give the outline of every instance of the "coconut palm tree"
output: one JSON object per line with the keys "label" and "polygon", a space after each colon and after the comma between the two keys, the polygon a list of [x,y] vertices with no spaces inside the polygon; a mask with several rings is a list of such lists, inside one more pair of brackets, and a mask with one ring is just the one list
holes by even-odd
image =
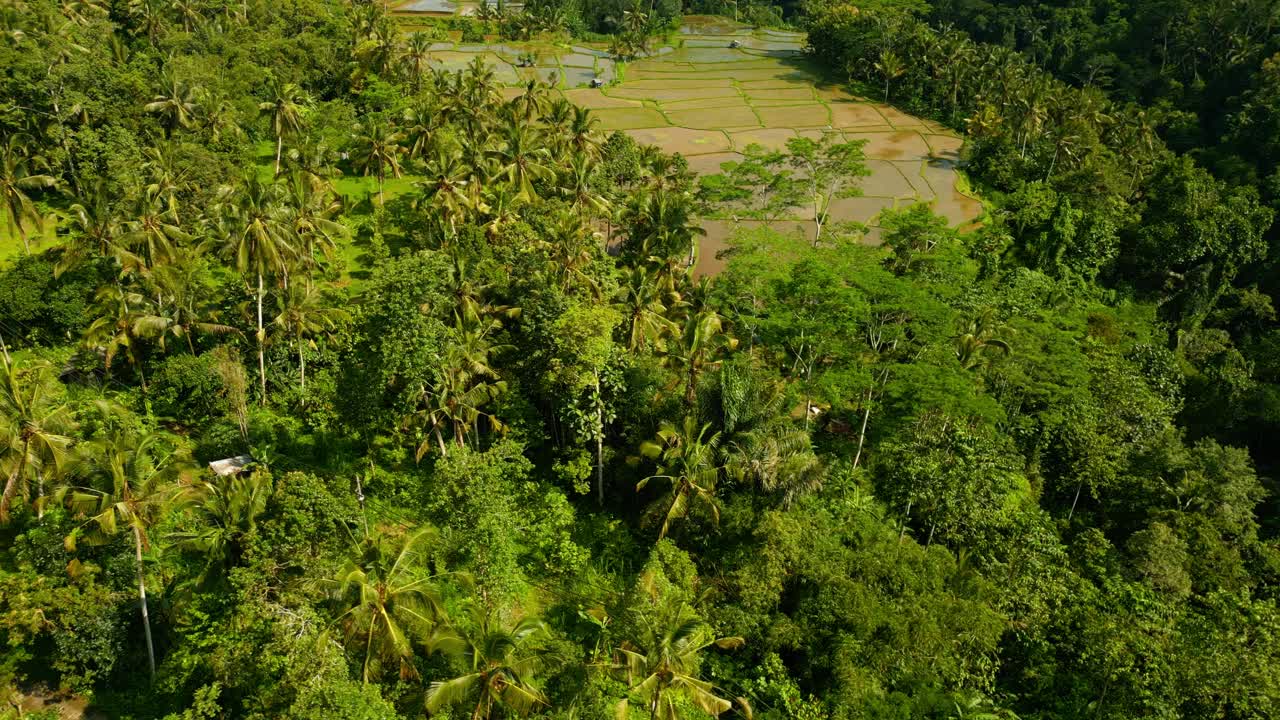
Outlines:
{"label": "coconut palm tree", "polygon": [[626,345],[631,352],[640,351],[657,344],[666,336],[673,333],[677,326],[666,317],[670,308],[679,301],[679,295],[664,291],[652,272],[641,265],[626,269],[613,306],[625,317]]}
{"label": "coconut palm tree", "polygon": [[514,119],[503,127],[500,137],[500,144],[495,153],[498,163],[498,174],[504,176],[518,191],[517,195],[523,202],[530,202],[537,197],[534,185],[534,181],[544,181],[554,177],[550,153],[542,139],[531,125]]}
{"label": "coconut palm tree", "polygon": [[59,492],[74,513],[86,519],[66,538],[67,550],[74,552],[78,540],[101,544],[124,530],[133,535],[140,608],[147,646],[150,675],[154,682],[155,656],[148,610],[144,553],[151,545],[148,532],[164,516],[179,487],[178,481],[193,469],[190,459],[175,436],[161,431],[138,431],[139,423],[123,408],[101,400],[97,405],[102,416],[103,428],[98,436],[84,443],[80,449],[84,484],[65,487]]}
{"label": "coconut palm tree", "polygon": [[43,498],[43,484],[50,474],[61,470],[72,439],[66,435],[73,425],[71,413],[56,392],[48,364],[36,364],[20,367],[10,362],[7,354],[0,358],[0,470],[4,475],[4,488],[0,498],[0,523],[8,523],[14,498],[26,497],[30,479],[34,476],[40,485],[38,495]]}
{"label": "coconut palm tree", "polygon": [[955,351],[957,359],[965,369],[974,369],[990,363],[993,355],[1009,356],[1012,351],[1011,344],[998,336],[1010,332],[1007,328],[1002,327],[996,318],[993,309],[987,308],[960,325],[960,332],[955,339]]}
{"label": "coconut palm tree", "polygon": [[659,354],[664,364],[684,378],[684,400],[687,408],[693,409],[695,403],[698,380],[704,371],[718,367],[726,354],[737,348],[737,340],[728,335],[724,330],[721,317],[712,310],[705,310],[687,315],[679,334],[673,334]]}
{"label": "coconut palm tree", "polygon": [[342,322],[349,318],[349,314],[341,308],[333,306],[318,288],[310,285],[301,285],[295,283],[277,296],[278,313],[272,322],[287,337],[294,343],[298,355],[300,375],[300,391],[305,394],[306,373],[305,350],[307,346],[316,348],[314,337],[329,335]]}
{"label": "coconut palm tree", "polygon": [[[199,110],[197,99],[199,94],[195,88],[185,81],[180,81],[171,71],[166,71],[162,87],[153,97],[152,101],[144,105],[144,111],[160,116],[166,131],[166,137],[170,137],[177,129],[190,127]],[[140,0],[149,3],[155,0]]]}
{"label": "coconut palm tree", "polygon": [[28,135],[18,133],[10,135],[0,143],[0,194],[3,198],[10,234],[17,233],[22,241],[25,253],[30,254],[30,245],[24,222],[30,220],[38,228],[42,227],[42,217],[27,193],[31,191],[54,188],[57,183],[55,177],[40,171],[48,170],[47,164],[34,153],[35,143]]}
{"label": "coconut palm tree", "polygon": [[157,268],[150,279],[155,293],[140,296],[141,306],[134,317],[132,329],[134,336],[157,340],[161,349],[165,350],[166,338],[171,337],[185,341],[188,351],[194,356],[194,335],[198,333],[224,335],[239,332],[236,328],[217,322],[215,313],[211,307],[214,294],[207,266],[197,248],[178,255],[173,263]]}
{"label": "coconut palm tree", "polygon": [[471,708],[471,720],[487,720],[493,717],[497,709],[519,716],[527,715],[538,707],[548,705],[545,696],[532,682],[543,663],[543,644],[549,634],[544,624],[535,617],[523,617],[507,627],[477,605],[472,605],[471,623],[442,636],[435,642],[443,652],[455,658],[463,667],[463,674],[447,680],[433,682],[427,694],[426,707],[433,714],[447,707]]}
{"label": "coconut palm tree", "polygon": [[273,133],[277,140],[274,173],[277,177],[280,173],[283,140],[286,135],[294,135],[301,130],[304,114],[311,103],[310,97],[296,83],[284,83],[277,79],[272,82],[268,89],[267,99],[259,103],[258,107],[260,116],[267,118]]}
{"label": "coconut palm tree", "polygon": [[640,626],[640,638],[622,644],[616,651],[618,659],[616,664],[628,686],[628,696],[617,704],[616,717],[626,719],[631,696],[642,702],[652,720],[681,720],[683,700],[715,717],[732,707],[731,701],[717,695],[713,684],[699,678],[700,654],[711,646],[727,649],[738,648],[745,643],[741,637],[716,637],[705,624],[682,608],[643,616]]}
{"label": "coconut palm tree", "polygon": [[296,243],[297,259],[306,271],[309,285],[313,271],[318,267],[319,256],[330,258],[339,240],[349,236],[348,228],[335,219],[342,211],[342,198],[334,191],[332,183],[328,180],[302,170],[295,170],[287,180],[284,190],[284,208],[285,220]]}
{"label": "coconut palm tree", "polygon": [[466,211],[472,204],[468,187],[472,181],[468,178],[469,169],[454,148],[441,144],[437,144],[434,153],[425,164],[424,173],[425,179],[417,184],[422,194],[418,204],[439,209],[447,221],[451,237],[456,234],[456,223],[463,219]]}
{"label": "coconut palm tree", "polygon": [[399,529],[368,531],[367,526],[363,536],[353,542],[347,561],[335,576],[326,581],[338,611],[334,625],[341,627],[346,644],[360,655],[362,681],[366,684],[381,677],[389,664],[397,665],[401,679],[411,679],[418,675],[413,663],[415,639],[424,641],[444,616],[433,582],[436,578],[427,571],[428,548],[437,541],[437,533],[429,527],[413,531]]}
{"label": "coconut palm tree", "polygon": [[118,255],[124,273],[148,275],[156,268],[170,261],[181,246],[191,240],[191,235],[179,226],[172,207],[165,202],[159,191],[145,190],[139,196],[128,220],[124,223],[121,241],[128,253]]}
{"label": "coconut palm tree", "polygon": [[180,549],[196,552],[205,557],[205,566],[196,581],[197,586],[207,586],[216,579],[224,578],[228,572],[242,562],[246,539],[255,529],[257,520],[264,511],[272,490],[269,474],[251,471],[199,481],[183,487],[177,502],[192,514],[196,529],[171,533],[166,537]]}
{"label": "coconut palm tree", "polygon": [[427,97],[418,96],[414,98],[410,105],[404,112],[405,128],[403,132],[408,146],[407,155],[411,160],[423,160],[432,146],[436,130],[443,125],[441,105],[435,96]]}
{"label": "coconut palm tree", "polygon": [[99,179],[93,187],[66,211],[63,216],[64,225],[68,232],[56,270],[61,273],[87,260],[114,258],[122,267],[120,252],[127,252],[121,244],[121,239],[125,232],[123,224],[113,205],[108,191],[103,181]]}
{"label": "coconut palm tree", "polygon": [[380,207],[384,203],[383,190],[386,177],[389,172],[398,179],[402,173],[400,158],[404,151],[401,143],[404,139],[404,135],[383,121],[368,118],[355,126],[352,141],[351,160],[354,168],[366,175],[371,173],[375,175],[378,185],[378,198]]}
{"label": "coconut palm tree", "polygon": [[567,133],[569,145],[577,152],[585,153],[592,157],[598,157],[600,153],[600,140],[598,134],[599,119],[586,107],[573,106],[573,118],[570,121]]}
{"label": "coconut palm tree", "polygon": [[143,393],[147,393],[147,382],[141,355],[141,337],[138,333],[138,320],[144,317],[147,298],[133,290],[117,283],[103,286],[95,294],[94,319],[85,330],[83,344],[88,348],[102,352],[104,368],[109,373],[116,357],[123,351],[127,362],[138,374]]}
{"label": "coconut palm tree", "polygon": [[403,74],[408,78],[415,93],[420,89],[422,80],[429,72],[431,59],[430,48],[433,41],[429,34],[421,32],[415,32],[410,34],[401,51],[399,59]]}
{"label": "coconut palm tree", "polygon": [[265,280],[268,275],[287,274],[289,265],[297,254],[280,185],[264,183],[251,171],[235,186],[222,189],[218,205],[229,222],[230,231],[223,251],[230,256],[239,272],[256,278],[256,333],[260,376],[261,402],[265,404],[267,395],[265,365],[266,330],[264,320]]}
{"label": "coconut palm tree", "polygon": [[719,454],[720,434],[712,431],[710,423],[699,424],[693,416],[686,416],[679,427],[667,420],[661,423],[654,441],[647,441],[640,446],[641,455],[657,463],[656,472],[638,482],[636,488],[639,493],[653,480],[661,480],[669,484],[668,497],[655,505],[649,515],[661,518],[659,541],[666,536],[674,522],[687,518],[695,502],[704,507],[718,523],[719,509],[714,495],[716,483],[723,469]]}

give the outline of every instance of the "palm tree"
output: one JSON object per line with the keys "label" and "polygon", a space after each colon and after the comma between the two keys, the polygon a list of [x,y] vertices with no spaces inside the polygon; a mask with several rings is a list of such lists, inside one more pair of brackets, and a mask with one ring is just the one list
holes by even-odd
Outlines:
{"label": "palm tree", "polygon": [[379,205],[384,204],[383,189],[386,176],[389,170],[397,179],[402,175],[399,159],[404,150],[400,143],[404,140],[404,136],[385,122],[370,118],[355,126],[352,142],[351,160],[354,168],[366,175],[372,173],[377,177]]}
{"label": "palm tree", "polygon": [[696,401],[697,383],[702,372],[718,367],[726,354],[737,347],[737,341],[724,331],[721,316],[709,308],[698,312],[689,314],[680,333],[672,336],[660,354],[665,365],[684,377],[684,400],[687,407],[692,409]]}
{"label": "palm tree", "polygon": [[600,152],[600,142],[597,131],[599,119],[586,107],[573,106],[573,116],[568,127],[568,143],[575,151],[585,153],[593,157],[598,157]]}
{"label": "palm tree", "polygon": [[232,334],[238,332],[234,327],[217,322],[209,300],[213,297],[213,289],[209,279],[207,267],[197,248],[182,255],[172,263],[158,268],[151,277],[155,295],[141,296],[142,306],[133,321],[133,334],[138,337],[158,339],[161,350],[165,349],[166,337],[171,336],[185,341],[188,351],[195,355],[193,336],[198,332],[209,334]]}
{"label": "palm tree", "polygon": [[305,351],[306,346],[315,347],[314,337],[330,334],[338,325],[349,317],[347,312],[331,305],[317,287],[295,283],[277,297],[278,313],[272,322],[286,337],[290,337],[294,343],[297,351],[300,369],[300,391],[305,395],[306,370]]}
{"label": "palm tree", "polygon": [[338,240],[349,236],[348,228],[334,219],[342,212],[342,200],[327,179],[320,179],[310,173],[296,169],[288,179],[285,189],[285,219],[297,244],[297,258],[307,272],[308,282],[318,263],[318,255],[330,258]]}
{"label": "palm tree", "polygon": [[191,236],[180,227],[174,214],[174,208],[163,200],[158,191],[145,190],[139,196],[130,217],[123,225],[124,233],[120,239],[128,253],[118,255],[125,273],[149,274],[156,268],[172,259],[180,245],[190,240]]}
{"label": "palm tree", "polygon": [[530,125],[517,120],[506,125],[501,135],[501,144],[496,152],[499,174],[505,175],[510,183],[518,189],[518,197],[525,202],[531,202],[537,197],[533,185],[534,181],[546,180],[554,176],[550,163],[550,151],[545,147],[545,143]]}
{"label": "palm tree", "polygon": [[468,328],[462,318],[458,318],[459,331],[454,342],[449,343],[437,364],[436,376],[431,386],[421,388],[422,409],[416,416],[428,434],[416,451],[419,460],[430,449],[430,438],[434,436],[442,455],[448,455],[441,428],[451,428],[456,446],[461,447],[482,418],[486,418],[493,432],[503,432],[506,426],[498,418],[483,409],[507,390],[507,384],[492,366],[490,356],[507,347],[490,345],[486,337],[493,321]]}
{"label": "palm tree", "polygon": [[39,495],[43,499],[43,484],[48,470],[60,471],[72,439],[64,434],[73,426],[71,413],[59,397],[55,395],[49,365],[37,364],[22,368],[10,363],[6,353],[0,365],[0,471],[6,476],[3,493],[0,497],[0,523],[7,523],[10,518],[11,505],[15,497],[26,497],[30,477],[35,476],[40,484]]}
{"label": "palm tree", "polygon": [[678,295],[664,291],[656,280],[655,275],[642,265],[625,270],[614,306],[625,318],[627,349],[634,352],[643,350],[675,330],[676,326],[667,317],[669,307],[679,301]]}
{"label": "palm tree", "polygon": [[150,675],[154,682],[155,656],[147,604],[144,552],[151,544],[147,532],[163,517],[178,486],[176,482],[192,468],[189,460],[176,437],[161,431],[138,431],[139,423],[121,407],[100,401],[97,406],[103,417],[104,427],[100,435],[84,444],[80,453],[86,470],[86,485],[64,487],[62,493],[73,512],[88,518],[66,538],[67,549],[73,552],[80,537],[91,543],[105,542],[123,529],[133,534],[140,609],[147,646]]}
{"label": "palm tree", "polygon": [[366,528],[364,536],[354,543],[346,563],[336,576],[328,581],[339,612],[333,624],[341,626],[347,643],[362,652],[361,679],[366,684],[382,676],[386,663],[397,663],[402,680],[418,676],[413,664],[415,638],[425,639],[444,615],[432,583],[435,578],[426,571],[427,561],[423,546],[435,541],[437,533],[430,527],[411,532],[378,531],[371,534]]}
{"label": "palm tree", "polygon": [[[636,642],[626,642],[617,649],[619,659],[617,666],[625,675],[629,694],[643,702],[651,720],[678,720],[682,717],[680,700],[686,700],[704,712],[716,716],[731,708],[732,702],[717,695],[712,684],[698,677],[700,653],[712,645],[726,649],[738,648],[745,643],[741,637],[715,637],[704,623],[693,617],[683,608],[642,618],[641,631],[644,635]],[[629,698],[623,698],[616,708],[616,718],[628,718]]]}
{"label": "palm tree", "polygon": [[[175,129],[189,127],[199,110],[199,106],[196,100],[198,93],[193,87],[184,81],[179,81],[173,73],[166,71],[163,87],[153,97],[152,101],[143,106],[146,112],[161,116],[166,132],[166,136],[171,137]],[[155,0],[143,0],[150,3]]]}
{"label": "palm tree", "polygon": [[143,31],[147,36],[152,46],[156,45],[166,23],[166,14],[169,8],[166,0],[129,0],[127,7],[127,14],[135,29]]}
{"label": "palm tree", "polygon": [[197,586],[206,586],[216,578],[221,577],[242,562],[245,540],[255,529],[257,520],[265,510],[271,491],[270,475],[253,471],[205,480],[183,487],[180,502],[192,511],[197,529],[172,533],[167,537],[179,548],[196,552],[206,557],[206,564],[197,581]]}
{"label": "palm tree", "polygon": [[668,498],[656,506],[652,513],[662,518],[659,540],[666,536],[673,522],[687,518],[694,502],[703,505],[718,523],[719,511],[714,495],[716,482],[723,468],[719,456],[720,433],[712,432],[710,423],[699,425],[694,417],[686,416],[679,427],[668,421],[661,422],[655,441],[647,441],[640,446],[641,455],[656,462],[658,466],[655,473],[639,481],[636,487],[637,491],[643,490],[653,479],[663,480],[670,485]]}
{"label": "palm tree", "polygon": [[1010,343],[997,336],[1009,332],[1008,328],[1003,328],[995,317],[994,309],[988,308],[961,325],[959,334],[955,339],[955,352],[961,366],[967,369],[974,369],[991,362],[991,355],[1009,356],[1012,350]]}
{"label": "palm tree", "polygon": [[176,225],[180,223],[178,211],[178,196],[187,186],[188,169],[181,146],[171,139],[157,142],[143,149],[144,162],[142,166],[147,175],[147,184],[144,188],[144,195],[162,201],[167,214]]}
{"label": "palm tree", "polygon": [[268,99],[258,104],[259,115],[268,118],[271,128],[277,139],[274,174],[280,175],[283,140],[286,135],[296,134],[301,128],[304,114],[311,101],[308,95],[295,83],[284,83],[274,80],[268,89]]}
{"label": "palm tree", "polygon": [[887,103],[890,99],[890,82],[905,74],[907,68],[904,62],[894,51],[887,49],[880,52],[879,58],[874,64],[875,69],[883,76],[885,84],[884,96]]}
{"label": "palm tree", "polygon": [[596,182],[598,166],[586,151],[574,151],[560,183],[560,193],[568,199],[577,211],[580,219],[585,221],[587,213],[598,214],[606,213],[611,204],[596,188]]}
{"label": "palm tree", "polygon": [[519,716],[527,715],[539,706],[548,704],[545,696],[531,681],[542,664],[542,644],[549,634],[544,624],[534,617],[522,617],[509,627],[503,625],[473,604],[471,626],[442,636],[437,642],[441,650],[455,658],[465,667],[462,675],[446,680],[433,682],[427,694],[426,707],[433,714],[449,706],[472,706],[471,720],[487,720],[495,715],[495,706]]}
{"label": "palm tree", "polygon": [[408,78],[415,93],[420,89],[422,78],[429,72],[431,59],[430,48],[433,41],[429,34],[421,32],[415,32],[410,34],[400,54],[400,61],[404,74]]}
{"label": "palm tree", "polygon": [[447,220],[451,236],[456,234],[456,223],[464,217],[464,213],[471,205],[471,195],[467,192],[470,181],[468,177],[469,169],[453,149],[442,144],[437,144],[435,153],[426,164],[424,169],[425,179],[417,184],[422,192],[419,204],[438,208]]}
{"label": "palm tree", "polygon": [[147,381],[140,354],[140,336],[138,332],[138,321],[145,316],[144,310],[147,300],[142,294],[116,283],[102,286],[95,295],[94,318],[84,333],[83,343],[86,347],[102,351],[104,368],[109,373],[117,355],[123,350],[127,362],[138,374],[143,393],[147,393]]}
{"label": "palm tree", "polygon": [[34,143],[29,136],[22,134],[11,134],[0,145],[0,194],[3,198],[10,235],[16,231],[21,239],[26,253],[30,255],[30,244],[23,222],[30,219],[39,229],[42,225],[42,217],[26,192],[55,187],[57,182],[53,176],[38,171],[48,169],[44,161],[33,153]]}
{"label": "palm tree", "polygon": [[431,146],[436,131],[442,124],[442,109],[436,97],[425,98],[420,96],[415,98],[404,113],[405,128],[403,132],[408,146],[407,156],[412,160],[420,160],[424,158]]}
{"label": "palm tree", "polygon": [[64,215],[64,223],[69,232],[63,247],[63,253],[56,268],[57,272],[62,272],[88,259],[103,258],[113,258],[122,265],[120,254],[124,249],[120,243],[124,230],[121,220],[113,208],[108,190],[102,180],[98,180],[89,192],[68,208]]}
{"label": "palm tree", "polygon": [[287,273],[289,263],[296,256],[296,249],[292,244],[293,237],[288,224],[288,214],[283,205],[280,185],[262,183],[254,172],[249,172],[237,186],[222,189],[220,205],[232,223],[230,236],[224,250],[233,260],[236,268],[239,272],[256,276],[257,339],[262,403],[266,402],[265,346],[266,336],[264,317],[265,279],[268,274]]}

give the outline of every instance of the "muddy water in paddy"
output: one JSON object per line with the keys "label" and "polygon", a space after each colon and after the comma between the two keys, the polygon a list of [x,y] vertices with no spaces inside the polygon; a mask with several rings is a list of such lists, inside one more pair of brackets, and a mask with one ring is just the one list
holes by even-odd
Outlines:
{"label": "muddy water in paddy", "polygon": [[[598,69],[606,81],[614,78],[614,66],[603,46],[558,46],[530,44],[499,48],[506,58],[514,51],[535,51],[538,68],[516,70],[493,52],[498,47],[448,44],[433,47],[435,56],[447,67],[457,67],[477,56],[494,65],[509,83],[511,76],[554,78],[564,96],[574,103],[595,109],[604,131],[622,130],[636,139],[685,156],[692,170],[701,175],[719,173],[724,162],[741,159],[740,152],[753,143],[777,150],[793,137],[817,138],[834,131],[846,140],[865,140],[870,175],[861,181],[862,196],[834,202],[831,221],[858,221],[869,226],[864,242],[879,243],[878,217],[883,210],[927,201],[953,225],[968,226],[983,212],[981,203],[956,189],[961,138],[938,125],[853,95],[822,80],[800,54],[805,39],[802,34],[770,30],[755,30],[721,17],[686,17],[674,47],[657,47],[649,56],[627,64],[623,81],[598,90],[587,87]],[[724,266],[717,257],[737,228],[759,226],[759,221],[707,220],[696,270],[697,274],[715,273]],[[799,218],[774,222],[772,228],[812,239],[812,222]]]}

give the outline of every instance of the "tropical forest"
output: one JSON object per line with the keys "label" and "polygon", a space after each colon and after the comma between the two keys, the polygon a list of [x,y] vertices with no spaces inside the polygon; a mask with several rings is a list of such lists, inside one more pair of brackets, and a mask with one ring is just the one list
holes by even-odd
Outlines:
{"label": "tropical forest", "polygon": [[1271,720],[1280,708],[1280,0],[0,0],[0,720],[1019,720]]}

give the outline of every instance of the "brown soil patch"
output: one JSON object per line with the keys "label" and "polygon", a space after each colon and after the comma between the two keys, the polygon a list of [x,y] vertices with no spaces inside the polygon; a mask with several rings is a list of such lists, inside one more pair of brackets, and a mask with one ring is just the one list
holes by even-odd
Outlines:
{"label": "brown soil patch", "polygon": [[863,150],[868,158],[886,160],[904,160],[927,157],[929,153],[929,147],[918,133],[911,131],[896,131],[891,133],[872,133],[850,132],[845,134],[852,139],[865,139],[869,141]]}
{"label": "brown soil patch", "polygon": [[849,101],[831,102],[829,105],[833,126],[839,128],[850,128],[884,126],[888,123],[883,116],[872,106],[865,104]]}

